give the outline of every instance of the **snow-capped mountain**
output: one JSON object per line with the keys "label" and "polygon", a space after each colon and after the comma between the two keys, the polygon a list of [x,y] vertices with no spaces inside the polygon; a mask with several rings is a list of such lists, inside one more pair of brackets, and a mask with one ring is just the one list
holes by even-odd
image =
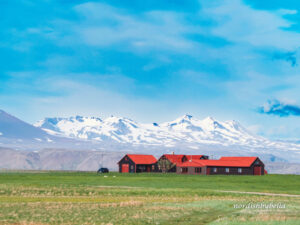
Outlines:
{"label": "snow-capped mountain", "polygon": [[178,143],[188,143],[192,145],[201,143],[227,145],[235,144],[244,145],[260,145],[268,141],[261,137],[255,135],[251,133],[239,123],[235,121],[230,121],[220,122],[210,117],[208,117],[203,120],[199,120],[189,115],[185,115],[173,121],[159,124],[157,123],[147,124],[139,123],[127,118],[116,117],[112,116],[103,120],[95,117],[85,117],[79,116],[67,118],[47,118],[36,123],[35,126],[41,128],[50,134],[95,141],[113,140],[122,143],[172,146]]}
{"label": "snow-capped mountain", "polygon": [[127,118],[112,116],[104,119],[93,117],[85,117],[79,116],[67,118],[47,118],[36,123],[35,126],[42,129],[50,134],[63,137],[73,138],[76,140],[83,140],[97,144],[114,144],[114,148],[119,151],[122,145],[125,149],[137,149],[141,152],[152,152],[156,151],[160,152],[173,151],[185,153],[188,152],[192,153],[196,151],[207,152],[206,154],[219,155],[257,155],[271,161],[287,161],[296,162],[300,161],[300,144],[275,141],[271,141],[260,136],[254,134],[249,131],[238,122],[233,120],[224,122],[218,121],[211,117],[208,117],[202,120],[197,119],[190,115],[185,115],[170,122],[145,124],[137,122]]}

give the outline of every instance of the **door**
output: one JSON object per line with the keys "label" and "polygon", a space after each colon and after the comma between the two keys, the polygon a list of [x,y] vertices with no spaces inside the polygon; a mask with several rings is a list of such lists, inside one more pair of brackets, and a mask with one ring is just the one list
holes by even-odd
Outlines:
{"label": "door", "polygon": [[122,173],[129,173],[129,164],[122,164]]}
{"label": "door", "polygon": [[261,166],[255,166],[254,169],[254,175],[261,175]]}
{"label": "door", "polygon": [[210,173],[210,168],[208,166],[206,169],[206,175],[209,175]]}
{"label": "door", "polygon": [[147,172],[151,172],[151,166],[147,166]]}

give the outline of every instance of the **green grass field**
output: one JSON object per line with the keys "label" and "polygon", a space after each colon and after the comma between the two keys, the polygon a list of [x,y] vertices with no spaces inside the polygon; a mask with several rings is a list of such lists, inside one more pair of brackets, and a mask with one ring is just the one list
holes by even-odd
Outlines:
{"label": "green grass field", "polygon": [[[300,224],[300,176],[290,175],[242,176],[202,176],[167,174],[126,174],[112,173],[105,175],[98,175],[94,173],[74,172],[0,172],[0,224],[215,224],[254,224]],[[239,205],[248,203],[271,205],[280,204],[281,208],[257,208],[233,207],[237,204]],[[292,196],[270,195],[261,195],[257,194],[224,192],[225,191],[273,193],[278,194],[288,194]]]}

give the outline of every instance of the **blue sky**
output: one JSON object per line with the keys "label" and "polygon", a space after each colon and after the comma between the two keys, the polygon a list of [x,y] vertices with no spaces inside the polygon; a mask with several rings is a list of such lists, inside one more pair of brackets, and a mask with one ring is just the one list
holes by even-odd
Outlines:
{"label": "blue sky", "polygon": [[237,120],[256,133],[274,139],[299,139],[300,105],[299,49],[300,45],[300,2],[294,0],[278,1],[204,0],[169,1],[141,0],[79,1],[36,1],[24,0],[16,1],[2,0],[0,4],[0,57],[1,61],[0,74],[0,108],[24,120],[32,123],[44,117],[79,115],[107,117],[111,115],[124,116],[143,122],[159,122],[168,121],[186,113],[191,114],[198,118],[212,116],[220,120]]}

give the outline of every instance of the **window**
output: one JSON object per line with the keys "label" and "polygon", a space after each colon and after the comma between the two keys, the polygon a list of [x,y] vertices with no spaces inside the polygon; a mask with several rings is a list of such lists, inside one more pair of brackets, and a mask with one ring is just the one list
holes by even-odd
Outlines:
{"label": "window", "polygon": [[217,168],[213,168],[213,172],[216,173],[217,173]]}
{"label": "window", "polygon": [[201,173],[201,167],[196,167],[195,169],[195,173]]}
{"label": "window", "polygon": [[146,166],[139,166],[139,169],[143,171],[147,170],[146,169]]}
{"label": "window", "polygon": [[155,168],[154,164],[153,166],[152,164],[152,170],[156,169]]}
{"label": "window", "polygon": [[242,168],[238,168],[238,173],[242,173]]}
{"label": "window", "polygon": [[225,168],[225,172],[228,173],[229,173],[229,168]]}
{"label": "window", "polygon": [[182,173],[187,173],[188,172],[188,168],[186,167],[184,167],[180,170],[182,170]]}

